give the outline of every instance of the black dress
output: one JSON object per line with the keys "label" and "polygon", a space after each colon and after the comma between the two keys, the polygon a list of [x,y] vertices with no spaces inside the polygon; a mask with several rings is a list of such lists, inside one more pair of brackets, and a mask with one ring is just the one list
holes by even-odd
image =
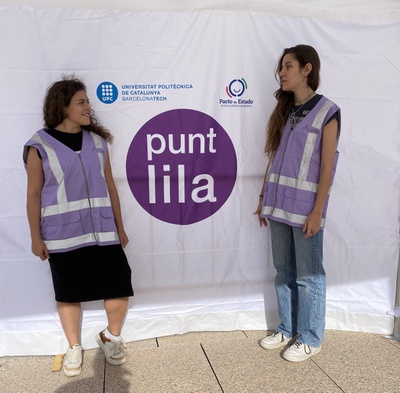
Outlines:
{"label": "black dress", "polygon": [[[51,270],[56,301],[63,302],[79,302],[126,297],[133,296],[133,290],[131,280],[131,270],[124,251],[120,244],[105,246],[88,246],[65,252],[50,253],[49,261]],[[69,134],[50,128],[47,132],[61,142],[70,148],[75,151],[80,151],[82,144],[82,132],[75,134]]]}

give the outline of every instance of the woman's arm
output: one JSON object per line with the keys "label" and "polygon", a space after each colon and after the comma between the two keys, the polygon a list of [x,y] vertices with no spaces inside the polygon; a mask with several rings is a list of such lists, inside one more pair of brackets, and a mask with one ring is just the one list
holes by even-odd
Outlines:
{"label": "woman's arm", "polygon": [[37,256],[42,260],[49,259],[49,253],[47,248],[41,237],[40,225],[41,213],[41,194],[44,182],[44,178],[42,166],[42,162],[38,155],[36,148],[30,147],[28,152],[27,163],[27,215],[30,228],[32,246],[31,246],[33,254]]}
{"label": "woman's arm", "polygon": [[111,167],[109,153],[107,149],[106,165],[105,168],[105,178],[111,202],[113,212],[118,233],[119,239],[123,248],[128,244],[129,240],[125,232],[122,217],[119,197],[118,194],[113,177]]}
{"label": "woman's arm", "polygon": [[313,210],[307,218],[302,230],[305,233],[304,239],[311,236],[319,231],[321,224],[323,210],[329,191],[331,185],[332,175],[334,163],[334,159],[337,143],[338,123],[337,119],[333,119],[323,128],[320,171],[320,177],[318,185],[318,189],[316,199]]}

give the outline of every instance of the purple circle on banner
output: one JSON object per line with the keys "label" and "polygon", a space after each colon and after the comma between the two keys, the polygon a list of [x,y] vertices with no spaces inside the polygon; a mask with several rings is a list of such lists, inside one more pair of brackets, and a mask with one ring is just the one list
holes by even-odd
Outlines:
{"label": "purple circle on banner", "polygon": [[193,224],[211,216],[221,208],[231,194],[236,180],[237,168],[237,162],[235,150],[231,139],[219,123],[209,115],[195,110],[185,109],[175,109],[158,114],[143,125],[134,137],[128,150],[126,167],[128,182],[131,190],[140,205],[152,216],[169,223],[181,225]]}

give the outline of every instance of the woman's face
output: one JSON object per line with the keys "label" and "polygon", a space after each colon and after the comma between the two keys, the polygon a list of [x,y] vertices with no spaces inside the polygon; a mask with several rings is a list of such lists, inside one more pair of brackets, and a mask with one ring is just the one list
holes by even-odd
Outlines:
{"label": "woman's face", "polygon": [[282,61],[281,68],[279,74],[281,85],[282,90],[286,91],[290,91],[294,92],[298,88],[303,87],[304,83],[307,83],[307,78],[304,78],[300,65],[297,59],[292,55],[294,54],[289,53],[284,56]]}
{"label": "woman's face", "polygon": [[76,125],[81,126],[89,125],[91,121],[90,115],[91,111],[91,106],[89,100],[85,91],[82,90],[75,93],[70,102],[69,106],[65,108],[65,112],[68,120]]}

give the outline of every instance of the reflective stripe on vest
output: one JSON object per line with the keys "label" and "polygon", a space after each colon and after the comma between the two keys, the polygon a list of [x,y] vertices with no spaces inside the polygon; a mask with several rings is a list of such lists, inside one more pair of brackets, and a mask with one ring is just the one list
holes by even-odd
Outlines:
{"label": "reflective stripe on vest", "polygon": [[[64,175],[59,161],[56,153],[52,146],[44,139],[37,133],[30,139],[42,145],[48,157],[49,163],[50,168],[57,181],[58,185],[57,194],[57,200],[58,204],[63,204],[67,203],[66,191],[65,190],[65,185],[63,181]],[[42,217],[43,215],[43,209],[42,211]]]}
{"label": "reflective stripe on vest", "polygon": [[[266,206],[262,208],[262,214],[265,215],[271,215],[271,217],[278,218],[282,220],[280,221],[286,222],[290,225],[291,224],[296,224],[301,227],[304,223],[307,216],[302,215],[293,213],[274,207],[273,207]],[[321,218],[321,227],[323,227],[325,223],[325,218]]]}
{"label": "reflective stripe on vest", "polygon": [[95,233],[97,234],[90,233],[75,237],[66,239],[58,240],[45,240],[44,242],[48,248],[48,249],[52,251],[57,250],[70,250],[74,249],[78,245],[94,245],[100,243],[105,244],[116,244],[115,240],[118,240],[118,237],[115,232],[108,232],[104,233]]}
{"label": "reflective stripe on vest", "polygon": [[[103,147],[103,144],[102,139],[99,135],[92,133],[91,134],[92,136],[96,147],[99,149]],[[104,167],[105,167],[104,158],[103,156],[99,151],[98,155],[100,163],[101,173],[102,173],[102,177],[105,178]]]}
{"label": "reflective stripe on vest", "polygon": [[[317,134],[313,133],[308,134],[303,154],[302,161],[299,172],[298,180],[306,181],[309,170],[311,156],[314,150],[315,146],[315,142],[317,138]],[[312,128],[321,129],[325,118],[329,110],[334,104],[332,101],[326,101],[322,107],[315,118],[312,124]],[[310,183],[315,185],[315,190],[309,190],[312,191],[317,192],[318,184],[314,183]]]}
{"label": "reflective stripe on vest", "polygon": [[65,213],[93,207],[111,207],[111,200],[107,197],[105,198],[94,198],[78,200],[78,201],[67,202],[61,205],[55,205],[42,208],[42,217]]}

